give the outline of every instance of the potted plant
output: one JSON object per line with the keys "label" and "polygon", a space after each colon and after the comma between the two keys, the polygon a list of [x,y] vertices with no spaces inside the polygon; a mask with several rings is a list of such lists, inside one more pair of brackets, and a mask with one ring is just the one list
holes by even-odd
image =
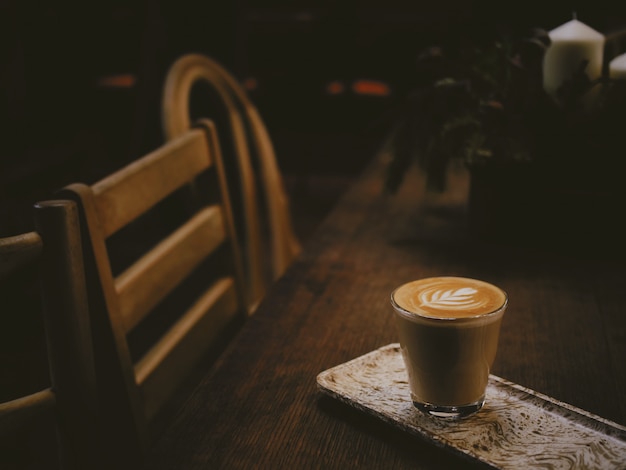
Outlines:
{"label": "potted plant", "polygon": [[[471,173],[469,212],[471,234],[516,240],[546,239],[547,235],[561,238],[566,227],[574,227],[583,207],[587,208],[587,216],[601,221],[603,216],[594,200],[605,202],[607,193],[622,192],[623,184],[617,179],[626,157],[619,145],[624,126],[623,110],[626,103],[625,81],[616,81],[603,77],[591,82],[584,73],[586,63],[581,63],[580,71],[558,89],[556,99],[544,92],[542,68],[544,53],[551,42],[546,30],[534,29],[527,35],[518,38],[500,37],[482,46],[472,45],[452,51],[437,47],[429,48],[418,57],[418,75],[424,80],[410,92],[399,108],[391,140],[391,160],[388,167],[387,189],[393,192],[398,188],[408,167],[416,163],[427,173],[428,188],[436,191],[444,189],[446,169],[451,160],[462,160]],[[588,93],[594,93],[593,106],[584,105]]]}

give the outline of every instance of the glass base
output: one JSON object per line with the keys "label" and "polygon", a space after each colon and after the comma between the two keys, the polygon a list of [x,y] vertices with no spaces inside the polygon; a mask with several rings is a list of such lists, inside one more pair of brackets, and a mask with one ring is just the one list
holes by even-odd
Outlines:
{"label": "glass base", "polygon": [[443,419],[456,420],[464,418],[476,412],[481,409],[484,403],[484,396],[481,399],[473,403],[458,406],[450,405],[438,405],[427,403],[421,403],[413,401],[413,405],[420,411],[431,416]]}

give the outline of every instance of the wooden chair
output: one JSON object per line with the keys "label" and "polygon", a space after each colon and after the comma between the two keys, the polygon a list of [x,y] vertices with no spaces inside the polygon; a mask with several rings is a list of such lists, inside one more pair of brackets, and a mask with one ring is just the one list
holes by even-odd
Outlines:
{"label": "wooden chair", "polygon": [[[93,323],[96,370],[99,392],[105,397],[100,404],[106,411],[107,446],[120,457],[118,469],[132,463],[139,465],[155,433],[155,423],[194,369],[247,314],[241,301],[243,284],[240,256],[235,241],[230,205],[216,132],[212,122],[205,120],[179,137],[92,185],[77,183],[65,187],[60,194],[78,202],[83,224],[86,274],[90,311]],[[113,248],[116,237],[129,237],[130,242],[119,242],[121,247],[131,242],[133,234],[140,236],[138,245],[146,250],[118,273],[113,272]],[[173,225],[160,232],[145,220],[151,216],[160,221],[169,220]],[[185,191],[195,181],[195,193]]]}
{"label": "wooden chair", "polygon": [[[97,425],[97,401],[93,360],[77,208],[74,202],[58,200],[39,203],[35,206],[36,231],[0,239],[0,281],[6,283],[24,270],[33,269],[39,271],[44,327],[46,336],[51,385],[46,389],[21,396],[0,404],[0,438],[5,442],[25,435],[41,423],[46,422],[52,417],[55,424],[58,444],[52,444],[59,449],[59,467],[65,469],[104,468],[98,448]],[[33,314],[13,305],[8,309],[6,304],[0,311],[3,328],[10,326],[17,316]],[[31,291],[22,285],[23,291]],[[50,463],[50,468],[58,468]]]}
{"label": "wooden chair", "polygon": [[[232,147],[236,156],[239,175],[244,229],[243,248],[248,297],[250,301],[249,311],[253,312],[270,284],[279,278],[301,249],[300,244],[292,228],[288,199],[271,140],[261,117],[241,86],[233,76],[217,62],[201,54],[187,54],[175,61],[168,71],[164,85],[162,103],[162,126],[166,139],[175,138],[189,129],[191,121],[189,106],[193,86],[199,82],[207,84],[213,89],[225,107],[232,140]],[[261,209],[258,202],[260,194],[265,201],[269,234],[266,238],[262,232]],[[262,192],[257,192],[257,181],[255,168],[259,169]],[[270,244],[271,259],[267,261],[264,245]]]}

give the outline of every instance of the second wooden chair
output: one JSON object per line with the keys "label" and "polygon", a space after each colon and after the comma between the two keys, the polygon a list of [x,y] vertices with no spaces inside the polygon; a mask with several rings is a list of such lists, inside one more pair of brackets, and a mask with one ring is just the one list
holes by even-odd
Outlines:
{"label": "second wooden chair", "polygon": [[[260,115],[243,88],[231,73],[215,60],[200,54],[185,54],[174,62],[169,69],[164,85],[162,103],[162,119],[163,131],[167,139],[175,138],[188,130],[191,124],[190,103],[193,85],[205,84],[211,87],[226,110],[227,122],[238,167],[244,228],[243,247],[245,272],[249,304],[249,312],[253,312],[264,295],[268,286],[280,277],[301,249],[300,243],[293,229],[288,198],[269,134]],[[262,231],[263,223],[259,199],[265,199],[265,210],[269,235]],[[209,114],[217,110],[206,110],[202,117],[215,118]],[[257,180],[261,183],[263,191],[258,191]],[[258,167],[260,175],[258,179],[255,171]],[[269,262],[265,256],[270,252]],[[269,249],[263,248],[268,243]]]}
{"label": "second wooden chair", "polygon": [[[90,310],[93,325],[96,372],[101,407],[106,411],[107,446],[119,456],[118,468],[140,464],[145,450],[154,437],[154,424],[193,371],[212,348],[220,347],[229,334],[246,316],[245,307],[241,301],[243,285],[239,252],[235,243],[230,203],[216,133],[212,122],[206,120],[163,146],[92,185],[77,183],[65,187],[61,195],[78,202],[84,231],[85,266]],[[133,246],[145,250],[129,263],[123,264],[130,255],[126,252],[116,258],[113,251],[116,246],[126,248]],[[193,193],[185,190],[193,181],[197,189]]]}

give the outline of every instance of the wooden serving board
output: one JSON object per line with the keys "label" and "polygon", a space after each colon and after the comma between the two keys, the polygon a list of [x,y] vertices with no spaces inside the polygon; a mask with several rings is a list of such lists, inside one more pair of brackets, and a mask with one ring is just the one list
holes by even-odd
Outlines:
{"label": "wooden serving board", "polygon": [[317,385],[322,392],[395,426],[468,458],[476,459],[499,469],[539,468],[564,469],[580,468],[607,469],[626,468],[626,427],[518,385],[491,374],[486,395],[486,403],[480,411],[466,418],[456,421],[442,420],[425,415],[414,408],[410,398],[408,382],[399,344],[393,343],[323,372],[317,376]]}

